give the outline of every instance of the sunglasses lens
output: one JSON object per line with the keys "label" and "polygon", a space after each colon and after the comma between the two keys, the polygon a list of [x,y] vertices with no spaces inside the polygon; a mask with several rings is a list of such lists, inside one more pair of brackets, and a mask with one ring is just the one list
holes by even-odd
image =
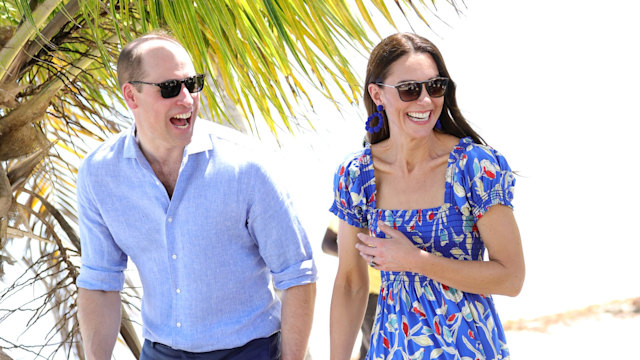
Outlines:
{"label": "sunglasses lens", "polygon": [[189,90],[192,92],[198,92],[202,90],[204,86],[204,74],[201,74],[194,76],[195,89],[193,91]]}
{"label": "sunglasses lens", "polygon": [[401,100],[406,102],[413,101],[419,98],[422,88],[421,83],[415,82],[410,82],[408,83],[404,83],[396,87],[398,93]]}
{"label": "sunglasses lens", "polygon": [[200,74],[201,75],[196,75],[192,77],[190,77],[184,80],[185,85],[189,91],[191,93],[195,93],[201,91],[204,85],[204,75]]}
{"label": "sunglasses lens", "polygon": [[427,90],[428,94],[432,97],[440,97],[444,95],[446,91],[446,88],[448,83],[448,79],[440,78],[438,79],[434,79],[427,82],[426,85]]}
{"label": "sunglasses lens", "polygon": [[161,96],[164,98],[171,98],[176,96],[179,94],[182,84],[182,82],[177,80],[170,80],[157,85],[160,87],[161,91]]}
{"label": "sunglasses lens", "polygon": [[201,91],[204,85],[204,75],[195,75],[195,76],[187,78],[184,81],[186,87],[189,91],[191,93],[195,93]]}

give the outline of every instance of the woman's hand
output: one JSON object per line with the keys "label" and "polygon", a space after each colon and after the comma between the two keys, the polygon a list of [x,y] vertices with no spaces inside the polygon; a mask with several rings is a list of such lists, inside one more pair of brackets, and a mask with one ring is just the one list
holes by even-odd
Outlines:
{"label": "woman's hand", "polygon": [[378,225],[381,231],[389,237],[385,238],[380,238],[372,237],[362,233],[357,234],[360,241],[356,246],[362,256],[369,265],[379,270],[390,271],[412,271],[413,260],[420,256],[421,250],[414,245],[403,233],[387,225],[383,221],[378,221]]}
{"label": "woman's hand", "polygon": [[362,258],[369,264],[374,263],[376,269],[387,271],[409,271],[421,274],[441,283],[459,290],[479,294],[495,294],[515,296],[521,291],[525,275],[524,256],[519,232],[512,209],[504,205],[493,205],[477,222],[478,230],[488,253],[488,260],[461,260],[434,255],[417,247],[403,234],[379,221],[378,226],[389,238],[376,238],[360,233],[356,235],[360,241],[354,245]]}

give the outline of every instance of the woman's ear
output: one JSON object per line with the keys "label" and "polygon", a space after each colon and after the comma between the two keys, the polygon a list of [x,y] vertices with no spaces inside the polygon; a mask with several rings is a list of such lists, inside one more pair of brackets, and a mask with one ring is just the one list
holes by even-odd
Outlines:
{"label": "woman's ear", "polygon": [[137,108],[138,107],[137,100],[138,91],[137,90],[133,85],[129,83],[125,83],[122,87],[122,89],[121,90],[125,101],[128,107],[132,110]]}
{"label": "woman's ear", "polygon": [[380,105],[382,103],[381,98],[381,91],[380,86],[373,83],[369,83],[367,89],[368,91],[370,96],[376,105]]}

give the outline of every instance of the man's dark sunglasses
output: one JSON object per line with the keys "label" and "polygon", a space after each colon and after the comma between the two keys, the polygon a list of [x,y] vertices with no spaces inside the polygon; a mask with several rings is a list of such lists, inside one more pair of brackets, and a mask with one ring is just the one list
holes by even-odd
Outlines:
{"label": "man's dark sunglasses", "polygon": [[408,102],[416,100],[420,97],[422,90],[422,84],[424,84],[428,95],[433,98],[442,97],[445,93],[450,79],[443,77],[436,77],[425,81],[420,82],[416,81],[404,82],[397,85],[390,85],[379,82],[375,84],[390,87],[392,87],[396,89],[401,100],[405,102]]}
{"label": "man's dark sunglasses", "polygon": [[180,80],[170,80],[159,83],[155,83],[140,81],[129,81],[130,84],[140,84],[153,85],[159,87],[161,91],[161,96],[164,98],[172,98],[176,96],[180,93],[183,83],[189,92],[192,93],[200,92],[203,88],[204,84],[204,74],[199,74]]}

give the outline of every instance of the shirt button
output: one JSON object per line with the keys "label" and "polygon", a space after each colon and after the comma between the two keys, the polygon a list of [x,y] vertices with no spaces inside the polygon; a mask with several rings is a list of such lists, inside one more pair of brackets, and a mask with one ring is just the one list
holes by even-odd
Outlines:
{"label": "shirt button", "polygon": [[181,323],[179,322],[175,325],[179,328],[181,327]]}
{"label": "shirt button", "polygon": [[179,289],[176,289],[176,293],[180,294],[181,293],[181,289],[177,288]]}
{"label": "shirt button", "polygon": [[173,221],[172,217],[169,217],[168,220],[169,224],[170,223]]}
{"label": "shirt button", "polygon": [[173,258],[174,260],[177,259],[177,255],[175,254],[173,254],[172,256],[172,260]]}

